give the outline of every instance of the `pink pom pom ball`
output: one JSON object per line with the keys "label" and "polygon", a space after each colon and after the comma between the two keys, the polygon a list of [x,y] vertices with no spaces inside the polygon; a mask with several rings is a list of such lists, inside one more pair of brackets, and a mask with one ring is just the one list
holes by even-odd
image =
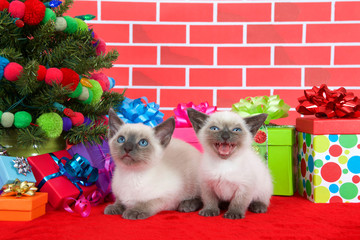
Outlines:
{"label": "pink pom pom ball", "polygon": [[23,69],[23,68],[20,64],[13,62],[11,62],[5,67],[4,72],[4,76],[7,80],[11,81],[15,81],[18,80],[19,77]]}
{"label": "pink pom pom ball", "polygon": [[106,44],[104,40],[100,39],[99,38],[99,42],[97,46],[96,47],[96,54],[99,55],[105,54],[106,48]]}
{"label": "pink pom pom ball", "polygon": [[96,73],[91,75],[91,79],[93,79],[99,82],[99,84],[100,84],[103,91],[109,91],[110,87],[110,83],[107,76],[103,73]]}
{"label": "pink pom pom ball", "polygon": [[84,123],[84,119],[85,121],[83,114],[79,112],[75,112],[75,116],[74,117],[70,117],[71,123],[72,121],[73,126],[78,126]]}
{"label": "pink pom pom ball", "polygon": [[10,13],[12,17],[16,18],[20,18],[20,19],[24,17],[25,11],[25,4],[23,2],[19,1],[14,1],[9,4],[9,8],[8,10]]}
{"label": "pink pom pom ball", "polygon": [[60,84],[62,82],[63,78],[63,72],[56,68],[50,68],[46,70],[45,81],[48,85],[52,85],[53,83],[54,82],[58,84]]}

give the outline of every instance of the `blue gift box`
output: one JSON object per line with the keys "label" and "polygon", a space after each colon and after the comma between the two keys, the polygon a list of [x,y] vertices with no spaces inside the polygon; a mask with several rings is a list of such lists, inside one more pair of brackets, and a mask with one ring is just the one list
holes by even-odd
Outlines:
{"label": "blue gift box", "polygon": [[32,172],[27,172],[25,177],[25,175],[21,173],[18,173],[18,169],[14,167],[14,163],[13,160],[17,158],[16,157],[8,156],[0,156],[0,189],[3,185],[7,184],[12,183],[17,179],[21,181],[36,182],[36,180]]}

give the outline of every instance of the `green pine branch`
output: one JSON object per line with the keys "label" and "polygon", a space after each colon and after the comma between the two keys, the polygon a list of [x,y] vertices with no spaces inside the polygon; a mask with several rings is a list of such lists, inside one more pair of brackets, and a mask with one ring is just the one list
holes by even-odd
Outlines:
{"label": "green pine branch", "polygon": [[73,4],[73,0],[65,0],[64,2],[55,9],[56,16],[59,17],[61,16],[70,9],[72,4]]}
{"label": "green pine branch", "polygon": [[99,125],[95,126],[94,124],[86,125],[84,124],[77,127],[72,127],[65,135],[65,137],[70,143],[75,144],[83,142],[88,142],[92,144],[94,143],[101,144],[104,139],[105,139],[107,131],[107,125]]}
{"label": "green pine branch", "polygon": [[41,85],[41,84],[37,79],[37,73],[39,66],[39,64],[34,60],[32,60],[28,62],[26,66],[24,66],[22,73],[19,77],[17,81],[15,81],[16,86],[20,95],[25,96],[33,93],[37,91],[37,90]]}
{"label": "green pine branch", "polygon": [[45,143],[48,139],[46,136],[45,132],[40,128],[36,126],[30,125],[29,127],[22,129],[18,129],[18,136],[17,140],[18,144],[19,144],[25,147],[33,146],[35,145],[39,147]]}

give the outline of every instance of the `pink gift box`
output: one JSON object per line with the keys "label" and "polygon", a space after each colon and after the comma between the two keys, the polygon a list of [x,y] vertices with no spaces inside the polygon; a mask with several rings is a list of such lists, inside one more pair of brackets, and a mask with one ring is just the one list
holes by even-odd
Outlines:
{"label": "pink gift box", "polygon": [[192,127],[186,127],[182,128],[175,128],[173,135],[174,138],[177,138],[186,142],[190,144],[196,148],[201,152],[203,152],[202,146],[201,146],[194,130]]}

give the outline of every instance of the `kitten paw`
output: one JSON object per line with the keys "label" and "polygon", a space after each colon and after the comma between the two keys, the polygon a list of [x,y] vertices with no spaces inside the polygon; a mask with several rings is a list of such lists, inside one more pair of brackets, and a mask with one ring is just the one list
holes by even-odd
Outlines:
{"label": "kitten paw", "polygon": [[219,208],[215,209],[217,208],[213,209],[204,209],[200,210],[199,215],[206,217],[215,216],[221,215],[220,214],[220,210]]}
{"label": "kitten paw", "polygon": [[241,219],[245,217],[245,214],[237,211],[233,211],[229,210],[224,214],[224,218],[231,219]]}
{"label": "kitten paw", "polygon": [[248,206],[249,211],[256,213],[263,213],[267,212],[267,205],[264,203],[257,201],[253,201],[249,206],[249,208]]}
{"label": "kitten paw", "polygon": [[195,199],[184,200],[179,204],[178,211],[183,212],[192,212],[197,210],[201,207],[202,203],[202,201],[198,198],[193,198]]}
{"label": "kitten paw", "polygon": [[123,214],[123,213],[125,209],[122,205],[116,204],[110,204],[112,205],[108,205],[104,210],[104,214],[109,215],[119,215]]}
{"label": "kitten paw", "polygon": [[123,218],[131,220],[145,219],[151,216],[149,213],[137,210],[131,209],[129,209],[125,211],[122,216],[123,216]]}

